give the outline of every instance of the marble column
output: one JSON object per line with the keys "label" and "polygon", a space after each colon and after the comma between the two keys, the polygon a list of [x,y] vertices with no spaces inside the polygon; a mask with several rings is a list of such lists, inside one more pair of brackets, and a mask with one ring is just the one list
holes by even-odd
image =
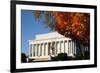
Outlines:
{"label": "marble column", "polygon": [[42,56],[42,44],[40,44],[40,56]]}
{"label": "marble column", "polygon": [[[51,50],[48,50],[48,53],[50,53],[49,55],[52,55],[52,42],[50,42],[50,48],[49,49]],[[49,51],[50,51],[51,52],[49,52]]]}
{"label": "marble column", "polygon": [[72,44],[72,39],[70,44],[71,46],[71,55],[72,53],[72,49],[73,45]]}
{"label": "marble column", "polygon": [[60,42],[58,42],[57,45],[57,52],[59,55],[60,51]]}
{"label": "marble column", "polygon": [[39,53],[39,44],[37,44],[37,56],[39,56],[38,51]]}
{"label": "marble column", "polygon": [[32,44],[32,58],[34,55],[34,44]]}
{"label": "marble column", "polygon": [[45,48],[46,46],[45,51],[45,55],[48,56],[48,43],[46,43]]}
{"label": "marble column", "polygon": [[31,50],[32,54],[32,58],[34,55],[34,45],[32,43],[32,52]]}
{"label": "marble column", "polygon": [[68,54],[70,54],[70,40],[68,40]]}
{"label": "marble column", "polygon": [[52,47],[52,42],[48,43],[49,48],[48,49],[48,55],[52,55],[52,49],[51,51]]}
{"label": "marble column", "polygon": [[68,53],[68,41],[65,41],[65,53],[69,54]]}
{"label": "marble column", "polygon": [[57,57],[57,42],[55,42],[55,53]]}
{"label": "marble column", "polygon": [[63,41],[64,45],[64,53],[66,53],[65,50],[65,41]]}
{"label": "marble column", "polygon": [[42,42],[42,56],[44,56],[44,44]]}
{"label": "marble column", "polygon": [[32,45],[30,43],[30,55],[32,58]]}
{"label": "marble column", "polygon": [[53,42],[51,42],[51,55],[55,55],[55,43]]}
{"label": "marble column", "polygon": [[72,40],[72,53],[74,56],[74,42]]}
{"label": "marble column", "polygon": [[36,44],[34,44],[34,56],[36,56]]}
{"label": "marble column", "polygon": [[74,40],[74,53],[76,56],[76,42]]}
{"label": "marble column", "polygon": [[61,41],[59,42],[60,48],[59,49],[61,54]]}
{"label": "marble column", "polygon": [[69,51],[70,49],[69,53],[71,54],[71,41],[69,42],[70,46]]}
{"label": "marble column", "polygon": [[44,57],[46,54],[46,43],[44,43]]}
{"label": "marble column", "polygon": [[37,56],[37,44],[36,43],[34,48],[35,50],[35,56]]}
{"label": "marble column", "polygon": [[64,53],[64,41],[61,41],[61,52]]}
{"label": "marble column", "polygon": [[55,40],[54,45],[54,54],[56,57],[57,53],[57,42]]}
{"label": "marble column", "polygon": [[60,43],[60,53],[63,53],[63,44],[61,40]]}
{"label": "marble column", "polygon": [[40,47],[41,45],[39,43],[38,48],[38,56],[40,56]]}
{"label": "marble column", "polygon": [[56,51],[58,55],[58,42],[56,42]]}
{"label": "marble column", "polygon": [[29,45],[29,58],[30,56],[30,49],[31,51],[30,43]]}
{"label": "marble column", "polygon": [[54,57],[56,54],[56,44],[57,43],[53,42],[53,46],[54,52]]}

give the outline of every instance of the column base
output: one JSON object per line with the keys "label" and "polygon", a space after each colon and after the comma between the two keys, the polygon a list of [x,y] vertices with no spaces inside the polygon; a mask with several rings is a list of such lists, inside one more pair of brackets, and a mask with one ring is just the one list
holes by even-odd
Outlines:
{"label": "column base", "polygon": [[46,61],[51,60],[51,57],[49,56],[37,56],[35,57],[29,57],[29,59],[33,59],[33,61]]}

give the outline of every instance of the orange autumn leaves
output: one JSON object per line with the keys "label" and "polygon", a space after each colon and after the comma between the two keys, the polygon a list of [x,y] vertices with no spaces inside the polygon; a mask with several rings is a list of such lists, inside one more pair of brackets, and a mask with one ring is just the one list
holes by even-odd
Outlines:
{"label": "orange autumn leaves", "polygon": [[88,13],[74,12],[64,12],[50,11],[35,11],[34,14],[36,17],[38,19],[42,17],[44,14],[45,22],[46,20],[46,25],[50,28],[55,30],[59,33],[65,36],[66,37],[72,38],[73,40],[77,40],[79,43],[87,46],[89,45],[90,35],[90,14]]}
{"label": "orange autumn leaves", "polygon": [[85,13],[71,12],[51,12],[56,22],[55,25],[55,29],[61,34],[67,37],[69,37],[73,39],[78,40],[81,44],[86,45],[90,44],[89,43],[90,37],[89,39],[90,33],[90,14],[89,13]]}

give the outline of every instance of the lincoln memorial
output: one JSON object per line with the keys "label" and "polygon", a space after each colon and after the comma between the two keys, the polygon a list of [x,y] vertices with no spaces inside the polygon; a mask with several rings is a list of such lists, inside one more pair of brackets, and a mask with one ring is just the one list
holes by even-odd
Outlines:
{"label": "lincoln memorial", "polygon": [[[77,56],[78,49],[76,45],[76,42],[69,38],[67,38],[60,34],[56,32],[49,32],[51,33],[40,34],[36,35],[35,39],[31,40],[29,40],[29,59],[33,59],[34,61],[45,60],[50,60],[52,55],[52,57],[54,57],[58,55],[60,53],[67,53],[68,56],[75,57],[76,54]],[[83,51],[88,49],[86,48],[84,48]]]}

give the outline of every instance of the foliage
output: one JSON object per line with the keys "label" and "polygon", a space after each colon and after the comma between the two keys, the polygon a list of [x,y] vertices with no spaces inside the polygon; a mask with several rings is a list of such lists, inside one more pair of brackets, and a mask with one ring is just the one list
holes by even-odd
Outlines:
{"label": "foliage", "polygon": [[84,59],[90,59],[90,55],[89,51],[86,51],[84,57]]}
{"label": "foliage", "polygon": [[35,59],[29,59],[29,62],[35,62],[33,60]]}
{"label": "foliage", "polygon": [[26,53],[21,53],[21,62],[23,63],[27,62],[26,58],[28,57],[24,54]]}
{"label": "foliage", "polygon": [[83,56],[81,53],[78,57],[77,55],[75,59],[78,60],[83,60],[90,59],[90,55],[89,51],[85,51]]}
{"label": "foliage", "polygon": [[90,36],[89,38],[90,34],[90,14],[89,13],[85,13],[71,12],[52,12],[53,15],[55,19],[56,23],[56,27],[55,27],[58,32],[66,37],[69,37],[75,40],[76,40],[82,44],[86,46],[90,43],[89,42]]}
{"label": "foliage", "polygon": [[44,21],[46,25],[46,27],[47,27],[51,29],[51,30],[55,30],[55,21],[53,17],[52,18],[52,13],[49,11],[35,11],[33,12],[35,16],[35,17],[39,22],[40,18],[45,17],[42,19],[46,20]]}
{"label": "foliage", "polygon": [[72,60],[81,60],[90,59],[90,56],[88,51],[85,51],[84,56],[81,54],[78,56],[73,57],[69,56],[67,56],[67,53],[61,53],[54,57],[51,57],[52,61],[59,61]]}
{"label": "foliage", "polygon": [[62,53],[58,54],[56,57],[52,57],[52,60],[56,61],[59,60],[60,61],[67,60],[67,58],[68,58],[66,53]]}

